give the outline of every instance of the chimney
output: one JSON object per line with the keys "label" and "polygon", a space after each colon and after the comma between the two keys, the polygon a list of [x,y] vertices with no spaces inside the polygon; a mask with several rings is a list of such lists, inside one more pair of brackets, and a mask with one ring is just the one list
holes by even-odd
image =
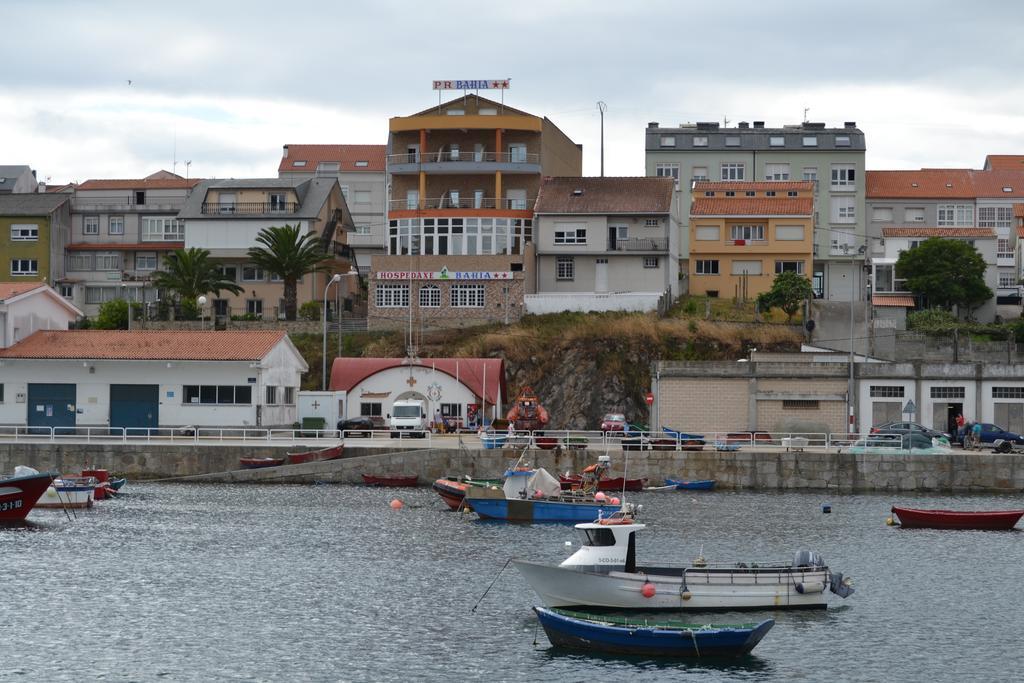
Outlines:
{"label": "chimney", "polygon": [[854,121],[848,121],[844,123],[844,127],[849,129],[856,128],[856,122]]}
{"label": "chimney", "polygon": [[753,124],[753,128],[758,129],[763,129],[765,126],[764,121],[754,121]]}
{"label": "chimney", "polygon": [[744,121],[740,121],[738,124],[738,128],[743,129],[748,129],[750,128],[750,124],[748,122]]}
{"label": "chimney", "polygon": [[36,191],[38,193],[46,193],[47,189],[47,184],[44,182],[39,182],[37,186]]}
{"label": "chimney", "polygon": [[289,144],[288,146],[287,144],[283,146],[283,158],[287,159],[289,155]]}
{"label": "chimney", "polygon": [[659,127],[659,122],[649,122],[648,124],[648,128],[650,129],[654,129]]}

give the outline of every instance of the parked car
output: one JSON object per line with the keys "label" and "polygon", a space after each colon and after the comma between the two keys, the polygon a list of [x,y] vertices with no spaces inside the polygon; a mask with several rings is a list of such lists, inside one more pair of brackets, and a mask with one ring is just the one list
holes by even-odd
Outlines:
{"label": "parked car", "polygon": [[894,421],[875,426],[871,428],[871,434],[893,434],[922,433],[931,438],[945,438],[952,441],[951,435],[936,429],[928,428],[916,423],[901,421]]}
{"label": "parked car", "polygon": [[625,415],[620,413],[608,413],[603,416],[600,428],[602,432],[620,432],[625,431],[627,427],[627,423]]}
{"label": "parked car", "polygon": [[372,418],[368,416],[355,417],[340,420],[337,424],[337,429],[345,436],[357,436],[356,432],[360,435],[366,437],[372,437],[372,432],[376,427]]}
{"label": "parked car", "polygon": [[[982,429],[980,439],[982,443],[991,443],[997,440],[1001,440],[1015,444],[1024,444],[1024,437],[1017,433],[1011,432],[991,423],[981,423]],[[965,430],[970,428],[965,426]]]}

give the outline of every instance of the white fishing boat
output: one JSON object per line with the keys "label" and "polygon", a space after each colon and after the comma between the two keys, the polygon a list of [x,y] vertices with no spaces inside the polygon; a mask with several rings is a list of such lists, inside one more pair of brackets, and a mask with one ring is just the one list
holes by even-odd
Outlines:
{"label": "white fishing boat", "polygon": [[513,559],[515,565],[548,607],[584,606],[621,609],[710,610],[825,608],[829,591],[844,598],[853,593],[853,589],[840,573],[832,573],[817,553],[804,550],[797,552],[792,562],[713,564],[700,557],[688,566],[662,567],[638,565],[636,559],[636,533],[647,526],[634,521],[631,507],[606,519],[576,525],[583,546],[559,565],[554,565]]}
{"label": "white fishing boat", "polygon": [[96,477],[64,477],[55,479],[39,499],[35,506],[37,508],[84,508],[91,507],[94,501],[95,491],[98,482]]}

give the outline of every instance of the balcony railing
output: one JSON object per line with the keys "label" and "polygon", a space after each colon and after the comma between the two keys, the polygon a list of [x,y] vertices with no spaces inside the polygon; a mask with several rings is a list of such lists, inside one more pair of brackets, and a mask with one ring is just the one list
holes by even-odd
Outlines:
{"label": "balcony railing", "polygon": [[425,153],[410,153],[392,154],[387,156],[388,165],[399,164],[442,163],[449,163],[454,162],[528,164],[539,164],[539,154],[482,152],[459,150],[439,150]]}
{"label": "balcony railing", "polygon": [[609,251],[667,251],[668,247],[668,238],[630,238],[623,240],[614,240],[609,243]]}
{"label": "balcony railing", "polygon": [[184,205],[184,197],[179,201],[166,201],[160,202],[150,201],[140,204],[135,202],[133,198],[77,198],[72,200],[71,208],[78,213],[93,212],[122,211],[131,212],[158,211],[168,211],[177,213]]}
{"label": "balcony railing", "polygon": [[251,202],[231,203],[203,202],[202,207],[202,215],[251,215],[274,214],[291,214],[297,211],[299,204],[288,202]]}
{"label": "balcony railing", "polygon": [[491,209],[514,210],[530,210],[535,202],[535,198],[522,199],[462,197],[458,198],[446,197],[426,198],[419,200],[419,202],[407,200],[393,200],[388,203],[391,211],[426,209]]}

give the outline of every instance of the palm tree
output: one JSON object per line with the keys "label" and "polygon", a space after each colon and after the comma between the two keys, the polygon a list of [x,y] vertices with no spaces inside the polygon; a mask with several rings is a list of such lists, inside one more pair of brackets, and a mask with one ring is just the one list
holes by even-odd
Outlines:
{"label": "palm tree", "polygon": [[300,227],[286,224],[280,227],[269,227],[261,230],[255,240],[263,246],[250,248],[248,255],[250,261],[267,272],[278,276],[284,281],[285,320],[295,320],[297,311],[297,284],[299,279],[313,271],[328,258],[317,238],[313,233],[300,234]]}
{"label": "palm tree", "polygon": [[217,265],[210,260],[210,251],[198,248],[178,249],[169,254],[165,260],[166,270],[153,273],[153,283],[156,287],[175,293],[179,301],[188,299],[193,301],[203,294],[212,293],[217,296],[222,291],[227,291],[237,295],[245,290],[232,281],[223,279]]}

